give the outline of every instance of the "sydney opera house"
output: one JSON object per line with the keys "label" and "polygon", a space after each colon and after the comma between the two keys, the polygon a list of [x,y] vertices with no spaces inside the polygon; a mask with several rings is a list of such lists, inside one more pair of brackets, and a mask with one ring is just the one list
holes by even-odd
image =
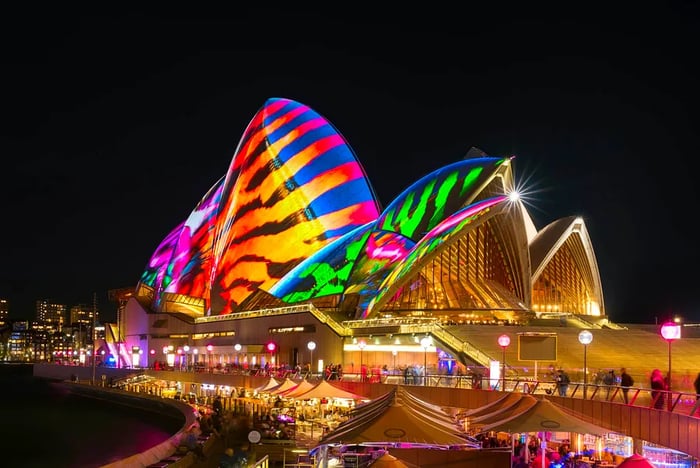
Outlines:
{"label": "sydney opera house", "polygon": [[463,159],[429,173],[416,182],[406,181],[407,188],[385,207],[381,206],[362,166],[347,141],[326,118],[299,102],[277,98],[267,100],[246,127],[227,171],[164,238],[148,262],[135,291],[120,313],[120,359],[126,365],[151,366],[157,361],[167,361],[171,365],[200,363],[251,366],[343,363],[348,373],[364,360],[422,362],[427,351],[436,367],[444,362],[480,363],[480,356],[462,345],[450,328],[464,323],[521,324],[556,315],[598,323],[606,321],[602,287],[593,246],[583,219],[574,216],[555,220],[538,230],[517,194],[512,157],[491,156],[472,148]]}

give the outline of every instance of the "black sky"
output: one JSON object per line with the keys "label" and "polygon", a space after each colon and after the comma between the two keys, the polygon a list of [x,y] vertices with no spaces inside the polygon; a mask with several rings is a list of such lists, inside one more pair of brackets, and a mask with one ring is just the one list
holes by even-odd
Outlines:
{"label": "black sky", "polygon": [[652,322],[676,313],[697,322],[700,318],[696,268],[700,257],[694,227],[698,203],[696,138],[698,130],[698,7],[689,2],[658,6],[652,10],[636,9],[512,11],[506,5],[487,9],[368,11],[357,8],[310,12],[243,7],[237,12],[167,11],[111,14],[60,11],[14,12],[1,19],[3,108],[0,132],[0,193],[4,214],[0,229],[0,296],[11,300],[11,318],[32,317],[36,298],[91,304],[93,291],[106,312],[108,289],[135,286],[154,248],[225,172],[246,124],[269,97],[285,97],[302,102],[328,118],[349,141],[384,206],[421,175],[462,158],[472,145],[494,155],[516,155],[516,175],[534,191],[530,209],[538,228],[562,216],[582,215],[588,225],[601,273],[607,314],[616,322]]}

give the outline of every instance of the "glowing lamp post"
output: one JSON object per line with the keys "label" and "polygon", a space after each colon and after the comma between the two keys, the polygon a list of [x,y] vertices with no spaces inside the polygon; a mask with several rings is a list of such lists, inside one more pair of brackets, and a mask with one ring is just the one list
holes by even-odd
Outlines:
{"label": "glowing lamp post", "polygon": [[310,353],[310,369],[312,377],[313,375],[313,366],[314,368],[313,361],[313,352],[316,347],[316,343],[314,341],[310,341],[307,343],[307,347]]}
{"label": "glowing lamp post", "polygon": [[213,372],[212,363],[212,356],[213,346],[212,344],[208,344],[206,347],[208,354],[208,362],[209,372],[211,373]]}
{"label": "glowing lamp post", "polygon": [[668,378],[667,376],[668,383],[668,409],[672,410],[671,385],[672,356],[672,342],[681,338],[681,330],[680,325],[674,322],[666,322],[661,327],[661,336],[668,342]]}
{"label": "glowing lamp post", "polygon": [[431,346],[432,342],[431,338],[427,336],[420,340],[420,343],[424,350],[424,362],[423,371],[424,375],[423,386],[427,385],[427,351],[430,346]]}
{"label": "glowing lamp post", "polygon": [[183,365],[183,354],[185,354],[184,350],[183,349],[178,347],[176,351],[177,355],[177,362],[178,370],[182,371]]}
{"label": "glowing lamp post", "polygon": [[499,345],[502,349],[502,355],[501,390],[505,392],[505,384],[506,362],[506,350],[510,343],[510,338],[508,334],[504,334],[499,336],[497,341]]}
{"label": "glowing lamp post", "polygon": [[578,335],[578,341],[584,346],[583,365],[583,374],[584,381],[583,394],[583,398],[586,399],[587,397],[587,346],[593,341],[593,336],[591,332],[587,330],[582,330]]}
{"label": "glowing lamp post", "polygon": [[399,352],[395,349],[392,350],[393,361],[393,365],[394,373],[396,373],[396,358],[398,353]]}
{"label": "glowing lamp post", "polygon": [[183,348],[183,349],[185,353],[185,370],[188,371],[190,366],[189,359],[189,353],[190,349],[189,345],[185,345]]}
{"label": "glowing lamp post", "polygon": [[234,346],[234,350],[235,350],[237,354],[236,357],[236,364],[239,368],[241,366],[240,359],[240,352],[242,348],[241,344],[237,343]]}
{"label": "glowing lamp post", "polygon": [[360,367],[361,381],[364,382],[365,380],[365,375],[363,367],[363,351],[366,346],[366,342],[364,340],[360,340],[357,345],[360,351]]}
{"label": "glowing lamp post", "polygon": [[268,343],[267,343],[266,347],[270,354],[270,367],[269,365],[270,371],[274,365],[274,361],[273,357],[275,352],[277,348],[277,346],[275,342],[270,342]]}

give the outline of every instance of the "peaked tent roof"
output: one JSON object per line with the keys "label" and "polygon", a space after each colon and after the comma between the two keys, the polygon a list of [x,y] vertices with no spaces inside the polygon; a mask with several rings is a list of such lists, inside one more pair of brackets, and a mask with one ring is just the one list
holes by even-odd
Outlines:
{"label": "peaked tent roof", "polygon": [[370,400],[367,397],[344,390],[333,385],[324,380],[316,385],[301,392],[295,391],[284,395],[287,397],[291,397],[300,399],[323,398],[333,398],[359,400]]}
{"label": "peaked tent roof", "polygon": [[507,419],[514,416],[522,414],[537,404],[537,399],[530,395],[522,395],[516,400],[512,400],[510,404],[504,405],[499,408],[495,408],[490,412],[476,416],[469,416],[466,418],[470,429],[475,429],[489,424]]}
{"label": "peaked tent roof", "polygon": [[591,423],[557,405],[550,401],[543,398],[536,401],[536,403],[518,414],[513,415],[480,427],[479,432],[498,431],[515,433],[545,431],[558,431],[600,435],[613,431]]}
{"label": "peaked tent roof", "polygon": [[299,384],[286,390],[278,393],[285,398],[296,398],[298,395],[308,391],[314,387],[315,385],[306,380],[302,380]]}
{"label": "peaked tent roof", "polygon": [[655,468],[655,466],[644,457],[638,454],[634,454],[629,457],[625,458],[623,462],[618,465],[618,468]]}
{"label": "peaked tent roof", "polygon": [[420,410],[412,404],[403,404],[406,391],[398,387],[381,397],[366,404],[356,407],[351,418],[341,424],[322,439],[321,443],[325,444],[339,442],[346,443],[379,442],[405,442],[447,446],[460,445],[479,445],[472,442],[467,434],[457,427],[456,420],[453,424],[428,416],[429,412]]}
{"label": "peaked tent roof", "polygon": [[260,392],[266,392],[280,385],[280,382],[275,379],[273,378],[275,377],[269,377],[267,381],[262,385],[254,389],[255,391]]}
{"label": "peaked tent roof", "polygon": [[509,407],[521,399],[522,394],[512,392],[508,392],[500,398],[485,405],[470,409],[458,412],[457,417],[477,417],[494,412],[506,407]]}
{"label": "peaked tent roof", "polygon": [[388,452],[387,452],[381,456],[374,461],[371,466],[375,468],[408,468],[408,465],[396,457],[392,455]]}
{"label": "peaked tent roof", "polygon": [[268,391],[273,394],[279,395],[288,390],[298,385],[298,383],[294,381],[289,378],[286,378],[280,385],[269,390]]}

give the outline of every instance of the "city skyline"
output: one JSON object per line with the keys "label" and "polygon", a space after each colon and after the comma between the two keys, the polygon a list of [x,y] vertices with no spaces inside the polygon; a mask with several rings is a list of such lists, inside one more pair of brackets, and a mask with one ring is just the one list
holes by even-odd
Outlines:
{"label": "city skyline", "polygon": [[[637,13],[636,21],[618,22],[626,12],[610,10],[605,18],[586,12],[571,20],[545,16],[481,16],[472,22],[446,21],[442,30],[417,29],[418,17],[401,20],[379,12],[370,19],[315,13],[251,10],[233,17],[135,14],[65,16],[60,24],[48,16],[17,22],[4,36],[26,29],[30,37],[7,54],[11,94],[1,142],[4,153],[14,156],[0,164],[8,182],[0,189],[7,211],[0,255],[6,262],[0,277],[0,296],[10,300],[10,318],[31,318],[36,300],[49,298],[68,305],[91,304],[95,292],[101,310],[110,310],[106,291],[135,285],[160,240],[192,210],[205,192],[225,173],[244,127],[268,97],[283,97],[303,101],[336,125],[362,164],[382,206],[422,176],[465,155],[472,146],[496,156],[515,155],[515,173],[526,191],[528,204],[538,228],[564,216],[581,215],[587,223],[601,272],[606,310],[614,322],[652,322],[678,314],[693,322],[700,320],[691,266],[700,256],[686,223],[698,198],[693,186],[696,72],[685,48],[691,41],[698,10],[688,6]],[[426,14],[426,25],[446,20]],[[263,37],[251,24],[267,24]]]}

